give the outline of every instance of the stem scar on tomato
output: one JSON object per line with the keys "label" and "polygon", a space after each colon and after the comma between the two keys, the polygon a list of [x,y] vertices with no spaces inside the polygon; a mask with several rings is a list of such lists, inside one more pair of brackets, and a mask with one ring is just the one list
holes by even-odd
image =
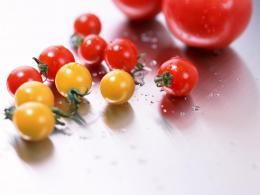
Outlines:
{"label": "stem scar on tomato", "polygon": [[169,88],[172,84],[172,82],[173,76],[167,71],[165,72],[161,75],[155,77],[154,82],[155,82],[157,87],[163,87],[168,86]]}
{"label": "stem scar on tomato", "polygon": [[45,82],[47,80],[48,76],[48,65],[42,62],[38,59],[35,57],[31,58],[36,62],[37,65],[39,70],[40,70],[40,74],[45,78],[43,82]]}
{"label": "stem scar on tomato", "polygon": [[87,93],[80,93],[80,91],[76,89],[73,89],[69,90],[67,98],[70,104],[72,104],[73,108],[74,106],[74,110],[76,113],[79,108],[82,101],[82,98],[90,93],[88,89],[86,92]]}

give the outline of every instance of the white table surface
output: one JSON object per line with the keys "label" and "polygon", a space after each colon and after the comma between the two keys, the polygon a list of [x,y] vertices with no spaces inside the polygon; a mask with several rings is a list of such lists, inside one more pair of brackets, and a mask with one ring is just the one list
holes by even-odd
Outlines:
{"label": "white table surface", "polygon": [[[175,55],[183,55],[197,64],[201,77],[199,85],[191,96],[185,101],[178,101],[163,112],[161,106],[168,102],[153,84],[152,79],[157,68],[153,65],[146,79],[146,85],[136,90],[135,97],[125,106],[119,108],[109,107],[100,96],[96,82],[93,91],[87,98],[91,103],[81,109],[87,124],[84,128],[70,121],[64,133],[55,133],[50,139],[38,144],[29,144],[20,140],[11,122],[0,119],[0,195],[7,195],[87,195],[193,195],[260,195],[260,100],[259,92],[260,86],[260,22],[260,2],[255,0],[254,15],[247,31],[228,49],[217,55],[204,55],[192,49],[187,50],[178,42],[173,39],[164,27],[164,20],[162,14],[155,21],[140,28],[133,27],[109,0],[0,0],[0,87],[1,95],[0,106],[1,110],[13,103],[12,97],[8,94],[5,84],[7,75],[14,67],[22,65],[34,65],[30,57],[37,56],[42,49],[52,44],[64,44],[68,46],[68,38],[72,31],[73,20],[79,13],[92,12],[100,16],[103,23],[102,35],[109,40],[119,36],[128,36],[138,43],[140,51],[147,53],[146,64],[152,65],[154,60],[161,61]],[[140,41],[140,36],[151,38],[145,43]]]}

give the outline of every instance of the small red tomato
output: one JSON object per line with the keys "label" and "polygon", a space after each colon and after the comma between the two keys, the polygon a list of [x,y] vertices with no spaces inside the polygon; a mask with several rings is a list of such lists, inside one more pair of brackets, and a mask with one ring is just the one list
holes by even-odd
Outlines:
{"label": "small red tomato", "polygon": [[82,43],[79,48],[79,53],[81,57],[85,60],[87,64],[96,64],[102,62],[102,61],[104,58],[104,51],[106,47],[107,44],[105,40],[99,36],[94,34],[86,37],[84,39]]}
{"label": "small red tomato", "polygon": [[109,44],[105,50],[105,60],[110,69],[121,69],[130,72],[136,67],[138,60],[138,52],[136,47],[134,43],[131,41],[127,39],[115,39],[114,41]]}
{"label": "small red tomato", "polygon": [[132,20],[141,20],[153,18],[155,16],[161,11],[161,6],[162,0],[113,0],[114,2],[121,11]]}
{"label": "small red tomato", "polygon": [[28,66],[23,66],[16,68],[13,70],[12,70],[7,79],[7,87],[9,91],[12,95],[14,95],[17,89],[23,84],[29,81],[35,81],[42,82],[42,78],[40,74],[35,68]]}
{"label": "small red tomato", "polygon": [[42,52],[39,57],[39,62],[48,66],[47,77],[48,75],[48,80],[53,81],[55,78],[57,71],[63,66],[71,62],[75,62],[75,60],[73,54],[68,49],[63,46],[51,46],[42,51]]}
{"label": "small red tomato", "polygon": [[163,3],[163,10],[168,25],[173,34],[183,42],[190,46],[213,49],[225,48],[239,36],[245,29],[249,23],[252,12],[252,0],[191,0],[187,1],[183,0],[165,0]]}
{"label": "small red tomato", "polygon": [[189,95],[198,82],[199,78],[199,76],[198,72],[196,68],[192,63],[187,60],[179,58],[173,58],[163,63],[158,72],[158,76],[154,79],[158,87],[163,87],[163,88],[166,92],[168,94],[175,96],[185,96]]}
{"label": "small red tomato", "polygon": [[74,23],[74,29],[75,33],[80,35],[85,36],[92,34],[99,34],[101,31],[101,25],[102,27],[100,20],[96,15],[88,13],[84,14],[83,14],[77,17]]}

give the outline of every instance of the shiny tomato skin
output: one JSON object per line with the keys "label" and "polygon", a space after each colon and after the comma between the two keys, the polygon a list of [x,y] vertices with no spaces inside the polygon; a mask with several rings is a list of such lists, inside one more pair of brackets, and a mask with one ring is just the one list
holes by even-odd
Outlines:
{"label": "shiny tomato skin", "polygon": [[105,60],[110,69],[119,69],[124,70],[128,72],[130,72],[136,67],[138,60],[138,52],[136,47],[134,43],[128,39],[118,38],[108,44],[105,50]]}
{"label": "shiny tomato skin", "polygon": [[29,141],[40,141],[47,138],[53,131],[55,126],[55,119],[54,115],[49,107],[43,104],[36,102],[28,102],[18,107],[14,113],[13,119],[12,119],[14,123],[17,128],[18,132],[23,139]]}
{"label": "shiny tomato skin", "polygon": [[94,34],[98,35],[101,31],[102,25],[100,19],[95,15],[90,13],[86,13],[84,14],[80,14],[82,15],[78,16],[74,22],[74,29],[75,33],[80,35],[85,36],[92,34]]}
{"label": "shiny tomato skin", "polygon": [[60,68],[66,64],[71,62],[75,62],[75,59],[73,55],[70,50],[61,45],[56,45],[58,46],[51,46],[42,51],[42,52],[39,57],[40,62],[41,62],[47,65],[48,67],[48,80],[53,81],[55,78],[57,72]]}
{"label": "shiny tomato skin", "polygon": [[117,105],[126,103],[133,95],[135,88],[135,83],[133,77],[128,73],[122,70],[113,70],[105,75],[102,79],[100,83],[100,91],[104,99],[111,104],[115,104]]}
{"label": "shiny tomato skin", "polygon": [[165,0],[163,4],[163,11],[168,25],[172,33],[179,39],[190,46],[211,49],[219,49],[227,47],[230,44],[245,30],[250,20],[252,12],[252,0],[192,0],[188,1],[180,0]]}
{"label": "shiny tomato skin", "polygon": [[161,10],[161,6],[162,0],[113,0],[114,2],[117,6],[129,19],[134,20],[141,20],[150,19],[156,16]]}
{"label": "shiny tomato skin", "polygon": [[23,84],[29,81],[35,81],[42,82],[42,78],[40,74],[35,68],[28,66],[20,66],[22,67],[18,67],[13,70],[12,70],[7,79],[7,87],[10,94],[14,95],[17,89]]}
{"label": "shiny tomato skin", "polygon": [[84,94],[89,91],[92,85],[92,77],[89,71],[84,65],[76,63],[69,63],[64,66],[59,70],[55,79],[55,84],[58,91],[62,96],[67,97],[70,90],[75,89],[81,93],[82,94]]}
{"label": "shiny tomato skin", "polygon": [[16,106],[18,107],[23,104],[29,102],[38,102],[46,105],[50,107],[52,107],[54,104],[54,99],[55,99],[52,91],[48,86],[40,82],[34,81],[30,81],[21,85],[17,90],[14,97]]}
{"label": "shiny tomato skin", "polygon": [[197,84],[199,79],[199,75],[196,67],[189,61],[185,59],[179,58],[176,57],[169,60],[162,64],[158,72],[159,77],[160,76],[167,72],[172,76],[171,85],[172,86],[167,86],[163,87],[166,93],[175,96],[179,97],[188,96]]}
{"label": "shiny tomato skin", "polygon": [[83,41],[79,48],[79,52],[78,52],[87,64],[97,64],[102,62],[104,58],[104,52],[107,45],[106,41],[101,37],[93,34],[93,35],[86,36]]}

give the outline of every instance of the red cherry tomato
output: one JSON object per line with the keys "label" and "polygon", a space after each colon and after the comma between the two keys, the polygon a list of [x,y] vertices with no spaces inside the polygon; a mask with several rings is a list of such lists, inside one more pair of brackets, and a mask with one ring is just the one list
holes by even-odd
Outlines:
{"label": "red cherry tomato", "polygon": [[82,58],[89,64],[96,64],[101,62],[104,58],[104,51],[106,47],[107,44],[105,40],[99,36],[94,34],[86,37],[84,39],[82,43],[79,48],[79,53]]}
{"label": "red cherry tomato", "polygon": [[12,95],[14,95],[17,89],[23,84],[29,81],[35,81],[42,82],[42,78],[40,74],[35,68],[28,66],[23,66],[16,68],[13,70],[12,70],[7,79],[7,87],[9,91]]}
{"label": "red cherry tomato", "polygon": [[71,62],[75,62],[74,56],[73,55],[68,49],[63,46],[51,46],[42,51],[39,57],[40,62],[47,65],[48,67],[48,80],[53,81],[55,78],[57,71],[63,66]]}
{"label": "red cherry tomato", "polygon": [[115,39],[114,41],[109,44],[105,50],[105,60],[110,69],[121,69],[130,72],[136,67],[138,60],[138,52],[136,47],[134,43],[127,39]]}
{"label": "red cherry tomato", "polygon": [[175,36],[185,43],[190,46],[213,49],[225,48],[239,36],[245,29],[249,23],[252,11],[252,0],[191,0],[187,1],[183,0],[165,0],[163,4],[163,9],[167,23],[170,29]]}
{"label": "red cherry tomato", "polygon": [[92,34],[98,34],[101,32],[101,28],[102,26],[100,20],[96,15],[88,13],[84,14],[83,14],[77,17],[74,23],[74,29],[75,33],[80,34],[78,35],[86,36]]}
{"label": "red cherry tomato", "polygon": [[168,94],[175,96],[185,96],[189,95],[198,82],[199,78],[199,75],[197,70],[195,66],[190,62],[184,59],[178,58],[173,58],[163,63],[158,72],[158,76],[154,79],[158,87],[163,87],[163,88],[166,92]]}
{"label": "red cherry tomato", "polygon": [[132,20],[140,20],[153,18],[155,16],[161,11],[161,6],[162,0],[113,0],[114,2],[121,11]]}

